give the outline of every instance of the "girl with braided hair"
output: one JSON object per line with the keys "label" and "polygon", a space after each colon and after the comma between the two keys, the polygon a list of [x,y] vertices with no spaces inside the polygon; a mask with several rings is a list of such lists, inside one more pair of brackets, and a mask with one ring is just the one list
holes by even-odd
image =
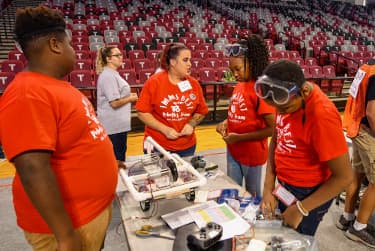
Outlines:
{"label": "girl with braided hair", "polygon": [[230,69],[238,82],[235,87],[232,94],[229,105],[227,119],[217,125],[216,130],[227,144],[227,174],[237,183],[241,186],[244,177],[247,191],[254,195],[261,196],[261,179],[262,165],[266,163],[268,148],[267,137],[272,136],[272,129],[274,125],[274,109],[256,96],[254,89],[254,84],[268,63],[268,50],[266,45],[262,38],[256,35],[250,35],[245,39],[241,39],[235,43],[226,45],[224,53],[229,59]]}

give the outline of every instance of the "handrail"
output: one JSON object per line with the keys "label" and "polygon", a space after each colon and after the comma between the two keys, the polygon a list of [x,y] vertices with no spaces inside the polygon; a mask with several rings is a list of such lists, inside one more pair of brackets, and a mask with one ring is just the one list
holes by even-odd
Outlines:
{"label": "handrail", "polygon": [[200,82],[201,85],[218,85],[233,84],[237,84],[237,81],[208,81],[206,82]]}
{"label": "handrail", "polygon": [[202,86],[214,85],[213,100],[213,110],[212,115],[213,121],[216,121],[217,101],[218,103],[217,90],[217,86],[222,85],[232,84],[236,84],[238,82],[236,81],[211,81],[203,82],[199,81]]}
{"label": "handrail", "polygon": [[318,62],[320,62],[321,56],[322,51],[324,51],[328,53],[328,56],[330,52],[333,52],[329,49],[328,51],[327,48],[331,48],[331,46],[326,45],[324,46],[321,48],[320,48],[318,56]]}
{"label": "handrail", "polygon": [[343,76],[338,76],[334,77],[307,77],[306,80],[338,80],[351,81],[355,78],[354,77],[346,76],[347,77]]}
{"label": "handrail", "polygon": [[[212,120],[216,122],[218,109],[217,104],[217,103],[219,99],[217,89],[220,86],[235,84],[238,82],[234,81],[211,81],[209,82],[201,82],[199,83],[203,86],[213,85],[214,87],[214,91],[213,96],[214,94],[213,101]],[[319,78],[306,78],[306,80],[353,80],[353,77],[321,77]],[[89,91],[91,92],[91,96],[94,100],[95,99],[94,95],[96,88],[96,86],[88,87],[75,87],[79,90],[84,91]],[[135,85],[130,85],[130,87],[140,88],[140,89],[144,86],[140,84],[133,84]],[[0,96],[3,92],[3,90],[0,90]]]}
{"label": "handrail", "polygon": [[358,61],[354,59],[343,55],[336,51],[330,51],[329,53],[335,54],[337,55],[336,59],[336,63],[335,67],[336,73],[338,69],[338,65],[339,57],[341,57],[347,60],[349,60],[357,64],[357,70],[359,67],[360,66]]}
{"label": "handrail", "polygon": [[[278,38],[280,37],[280,33],[285,35],[289,38],[287,39],[292,39],[290,38],[294,39],[298,40],[298,41],[303,43],[303,49],[304,47],[306,51],[306,45],[304,40],[300,39],[300,38],[293,35],[286,34],[286,33],[281,31],[279,32],[278,33]],[[301,47],[300,52],[301,57],[306,58],[304,57],[303,56],[303,50]]]}

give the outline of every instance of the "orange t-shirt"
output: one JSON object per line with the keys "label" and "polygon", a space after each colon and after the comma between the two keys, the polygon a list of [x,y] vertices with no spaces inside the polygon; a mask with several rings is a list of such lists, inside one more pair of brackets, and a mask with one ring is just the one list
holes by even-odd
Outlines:
{"label": "orange t-shirt", "polygon": [[[240,133],[241,134],[258,130],[267,127],[263,116],[267,114],[274,113],[275,109],[271,106],[265,103],[264,100],[257,97],[254,90],[254,81],[246,82],[237,83],[231,96],[227,119],[228,125],[228,132]],[[266,162],[268,151],[268,146],[267,137],[261,140],[247,141],[243,141],[233,144],[228,144],[227,147],[233,157],[243,165],[252,166],[264,164]]]}
{"label": "orange t-shirt", "polygon": [[[113,200],[117,181],[117,165],[114,155],[112,145],[102,126],[96,117],[92,106],[86,97],[68,83],[41,74],[30,72],[23,72],[18,74],[3,95],[0,104],[0,139],[7,157],[11,161],[18,155],[29,150],[47,150],[52,152],[50,163],[57,180],[60,192],[66,209],[75,227],[81,226],[89,222],[102,212]],[[26,231],[37,233],[52,233],[48,226],[36,210],[24,190],[17,172],[13,184],[13,199],[18,225]]]}
{"label": "orange t-shirt", "polygon": [[312,187],[322,183],[330,177],[331,173],[326,163],[327,161],[347,153],[348,149],[342,129],[341,122],[341,118],[335,106],[321,90],[318,86],[314,85],[312,92],[305,100],[305,109],[300,109],[293,113],[289,114],[277,114],[276,121],[277,139],[277,143],[275,151],[275,159],[276,173],[278,179],[294,186],[303,187]]}
{"label": "orange t-shirt", "polygon": [[[205,102],[201,86],[197,80],[189,76],[185,79],[190,83],[191,88],[183,89],[182,90],[176,85],[170,83],[167,71],[163,71],[152,76],[146,81],[143,87],[138,101],[136,105],[137,111],[152,114],[157,120],[166,125],[173,128],[179,133],[190,120],[195,113],[204,115],[208,113],[208,108]],[[183,150],[193,146],[196,142],[195,133],[177,138],[176,140],[168,140],[163,133],[162,133],[145,125],[145,137],[150,136],[164,148],[167,150],[176,151]]]}
{"label": "orange t-shirt", "polygon": [[[344,112],[343,123],[343,128],[347,133],[347,137],[353,138],[357,136],[363,119],[366,115],[367,96],[369,81],[370,78],[375,75],[375,58],[368,62],[368,63],[361,66],[357,73],[360,71],[365,73],[362,79],[359,84],[356,97],[354,97],[350,94],[347,100]],[[355,87],[358,83],[353,81]],[[356,77],[353,79],[357,79],[357,76]],[[358,76],[361,77],[361,75]]]}

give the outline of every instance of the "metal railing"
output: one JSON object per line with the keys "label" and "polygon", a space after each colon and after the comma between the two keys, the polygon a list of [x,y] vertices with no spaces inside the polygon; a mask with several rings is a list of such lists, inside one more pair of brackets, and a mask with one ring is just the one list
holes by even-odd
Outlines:
{"label": "metal railing", "polygon": [[[350,61],[352,61],[356,66],[355,70],[356,69],[358,69],[360,65],[360,64],[357,60],[346,56],[341,54],[339,51],[332,51],[328,52],[328,57],[328,59],[330,55],[329,54],[334,54],[336,55],[336,59],[334,64],[336,73],[339,72],[339,67],[347,68],[346,69],[348,72],[349,67],[345,64],[340,65],[339,63],[339,59],[342,58],[345,60]],[[320,50],[319,55],[319,60],[321,56],[320,54],[322,50]]]}

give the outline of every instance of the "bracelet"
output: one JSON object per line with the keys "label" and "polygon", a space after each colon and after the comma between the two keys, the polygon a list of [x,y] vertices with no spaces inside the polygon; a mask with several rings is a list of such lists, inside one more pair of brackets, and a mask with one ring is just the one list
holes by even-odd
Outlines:
{"label": "bracelet", "polygon": [[304,216],[308,216],[309,214],[309,212],[305,209],[300,201],[298,201],[297,200],[296,205],[300,213]]}
{"label": "bracelet", "polygon": [[309,212],[303,205],[301,201],[300,202],[299,204],[301,208],[308,216]]}

